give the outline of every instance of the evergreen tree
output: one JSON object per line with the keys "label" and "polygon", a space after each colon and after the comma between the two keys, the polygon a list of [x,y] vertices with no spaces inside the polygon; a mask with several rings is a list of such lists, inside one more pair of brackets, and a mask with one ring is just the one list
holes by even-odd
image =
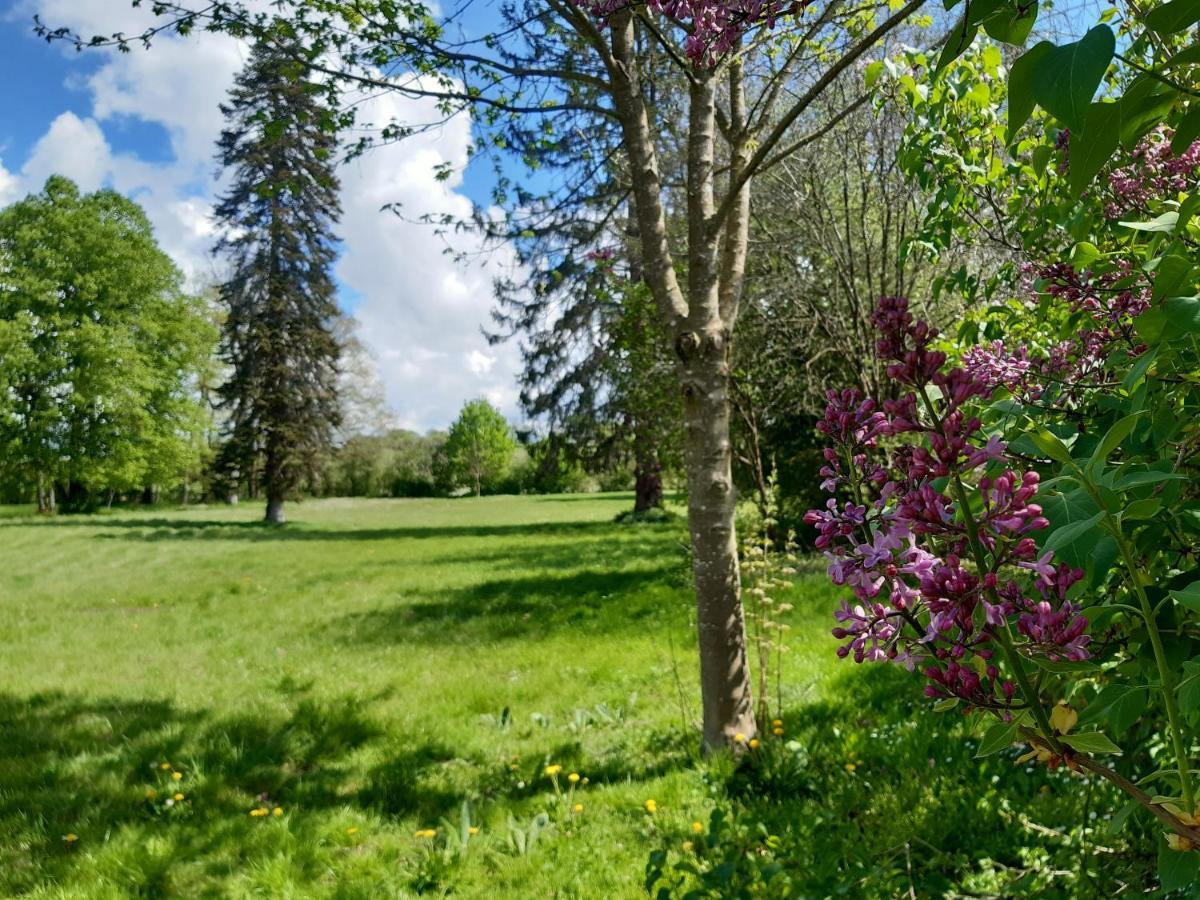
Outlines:
{"label": "evergreen tree", "polygon": [[336,239],[332,230],[341,214],[334,166],[336,143],[330,113],[320,102],[321,88],[304,78],[304,68],[294,63],[285,49],[257,45],[222,109],[228,123],[218,142],[220,164],[232,171],[232,185],[214,210],[225,235],[215,248],[231,262],[231,274],[220,290],[228,312],[220,347],[231,373],[219,393],[226,416],[226,440],[218,463],[231,484],[248,483],[253,495],[260,486],[267,498],[266,521],[284,522],[283,502],[327,453],[340,416],[337,393],[339,348],[333,329],[338,313],[330,270],[336,256]]}

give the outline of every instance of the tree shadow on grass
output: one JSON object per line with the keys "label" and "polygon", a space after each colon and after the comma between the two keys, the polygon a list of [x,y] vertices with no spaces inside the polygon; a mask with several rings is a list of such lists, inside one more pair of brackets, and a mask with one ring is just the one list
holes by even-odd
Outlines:
{"label": "tree shadow on grass", "polygon": [[299,523],[276,525],[255,521],[142,518],[119,519],[104,517],[90,520],[47,520],[8,525],[0,522],[0,533],[7,527],[64,528],[85,527],[97,530],[96,538],[111,540],[161,541],[176,540],[305,541],[380,541],[408,539],[519,537],[573,535],[610,531],[614,526],[608,521],[564,521],[521,524],[420,526],[372,528],[318,528]]}
{"label": "tree shadow on grass", "polygon": [[670,564],[635,570],[586,570],[558,576],[545,572],[529,576],[497,578],[465,588],[440,592],[435,598],[398,602],[393,606],[340,616],[314,626],[319,635],[349,644],[437,644],[526,639],[568,629],[605,633],[643,628],[646,620],[663,612],[661,591],[644,589],[663,586],[671,568]]}
{"label": "tree shadow on grass", "polygon": [[[64,877],[73,865],[69,833],[91,843],[127,827],[148,827],[171,841],[179,860],[204,859],[241,842],[254,797],[264,793],[289,811],[328,808],[352,801],[355,795],[350,756],[383,733],[354,699],[329,704],[302,700],[287,714],[215,716],[202,710],[184,710],[167,701],[94,700],[62,693],[45,693],[27,697],[0,693],[0,895],[9,896]],[[186,796],[177,810],[163,805],[176,790]]]}

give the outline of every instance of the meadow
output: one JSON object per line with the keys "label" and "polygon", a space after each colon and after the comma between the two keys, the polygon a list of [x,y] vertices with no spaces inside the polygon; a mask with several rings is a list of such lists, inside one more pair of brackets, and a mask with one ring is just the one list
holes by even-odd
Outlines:
{"label": "meadow", "polygon": [[1015,767],[1016,750],[977,761],[975,738],[956,716],[913,716],[921,681],[894,667],[864,669],[835,658],[829,617],[838,596],[815,561],[797,577],[778,716],[784,724],[742,763],[699,759],[693,626],[682,520],[631,526],[613,522],[632,500],[624,494],[442,500],[324,500],[295,505],[285,528],[263,526],[259,504],[38,518],[10,508],[0,521],[0,896],[95,898],[135,896],[224,897],[644,897],[647,866],[662,871],[654,890],[678,884],[717,896],[1094,896],[1141,885],[1152,850],[1140,832],[1111,835],[1079,805],[1115,806],[1103,785],[1066,786],[1071,775]]}

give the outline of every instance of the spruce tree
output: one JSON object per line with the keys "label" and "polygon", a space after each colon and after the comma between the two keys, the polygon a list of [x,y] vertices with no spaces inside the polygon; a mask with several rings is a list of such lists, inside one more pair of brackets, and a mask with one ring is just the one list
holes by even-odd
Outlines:
{"label": "spruce tree", "polygon": [[260,487],[267,497],[266,520],[275,523],[284,522],[283,503],[313,471],[328,449],[340,417],[337,393],[339,347],[333,331],[338,312],[330,269],[337,255],[334,227],[341,213],[334,167],[336,140],[329,125],[332,115],[321,103],[321,87],[305,79],[305,71],[284,48],[257,45],[221,108],[227,122],[218,142],[218,160],[231,175],[231,185],[214,210],[223,235],[215,250],[230,262],[230,276],[220,288],[227,314],[220,347],[230,375],[220,390],[220,404],[227,417],[219,468],[232,485],[248,484],[254,494]]}

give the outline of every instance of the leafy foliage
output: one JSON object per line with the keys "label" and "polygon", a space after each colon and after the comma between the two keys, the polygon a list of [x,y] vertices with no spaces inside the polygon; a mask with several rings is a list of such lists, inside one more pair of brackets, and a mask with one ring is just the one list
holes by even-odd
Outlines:
{"label": "leafy foliage", "polygon": [[211,313],[200,299],[183,292],[181,274],[156,244],[148,219],[136,204],[110,190],[83,195],[71,181],[54,175],[41,192],[0,211],[0,445],[8,471],[18,473],[26,490],[36,487],[40,507],[49,512],[57,499],[67,506],[92,506],[115,494],[152,485],[174,487],[198,464],[207,417],[196,391],[215,338]]}

